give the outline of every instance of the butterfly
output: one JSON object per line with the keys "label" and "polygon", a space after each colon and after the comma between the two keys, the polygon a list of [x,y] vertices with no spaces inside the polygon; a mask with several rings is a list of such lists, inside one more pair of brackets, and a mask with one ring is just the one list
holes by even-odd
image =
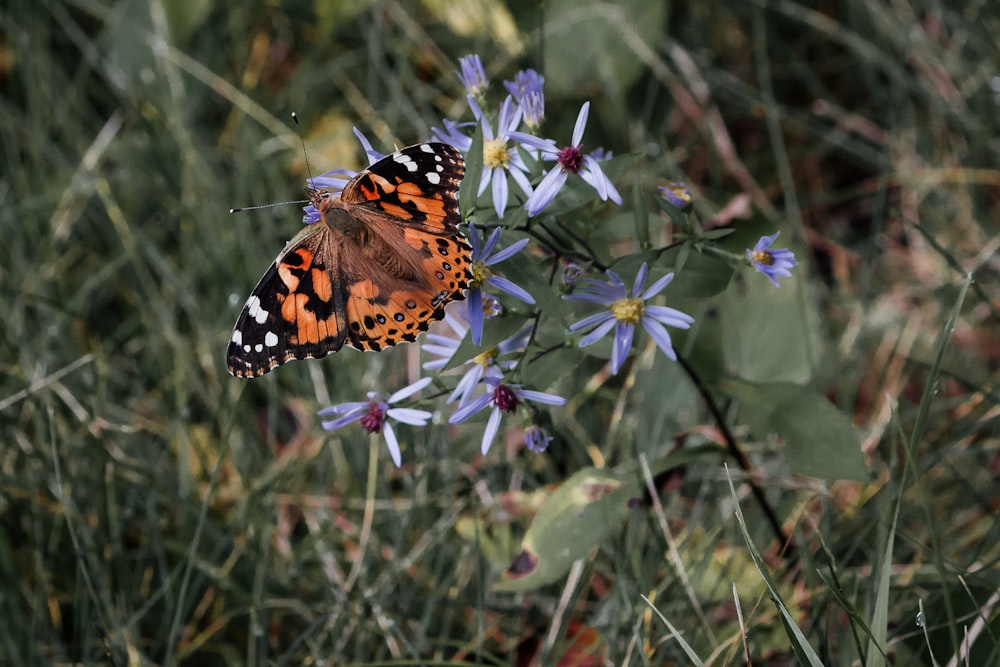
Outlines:
{"label": "butterfly", "polygon": [[348,182],[340,193],[310,187],[308,194],[321,219],[301,230],[284,248],[254,288],[235,324],[227,349],[227,366],[233,376],[255,378],[290,360],[322,357],[347,345],[357,349],[378,351],[401,342],[411,342],[434,321],[443,317],[446,304],[463,299],[471,277],[471,247],[457,227],[461,221],[457,193],[465,170],[463,157],[456,149],[444,143],[422,143],[396,151],[371,165]]}

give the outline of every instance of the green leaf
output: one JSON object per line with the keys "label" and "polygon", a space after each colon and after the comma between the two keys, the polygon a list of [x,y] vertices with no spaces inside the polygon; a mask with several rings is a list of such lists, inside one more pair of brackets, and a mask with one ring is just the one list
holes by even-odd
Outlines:
{"label": "green leaf", "polygon": [[798,473],[828,480],[846,480],[865,481],[868,477],[857,434],[849,419],[824,397],[810,388],[790,383],[754,383],[731,377],[718,383],[722,390],[742,403],[742,412],[757,438],[763,438],[770,434],[776,434],[784,440],[786,459],[793,470]]}
{"label": "green leaf", "polygon": [[[635,506],[643,487],[637,469],[617,471],[587,467],[577,472],[555,490],[533,519],[522,541],[521,551],[494,586],[494,590],[510,592],[530,591],[565,576],[575,561],[586,556],[590,550],[621,529]],[[721,450],[716,444],[692,447],[672,452],[650,463],[650,473],[655,476],[709,456],[717,456]]]}
{"label": "green leaf", "polygon": [[593,547],[621,529],[631,510],[632,500],[638,496],[640,488],[634,474],[623,476],[604,470],[589,468],[577,472],[558,488],[539,511],[526,532],[520,553],[494,586],[494,590],[511,592],[532,590],[562,577],[575,561],[585,556]]}
{"label": "green leaf", "polygon": [[807,385],[813,378],[817,364],[824,351],[825,341],[820,329],[820,319],[812,305],[816,301],[812,288],[795,273],[779,288],[775,288],[766,278],[747,267],[742,267],[738,289],[727,290],[718,300],[720,320],[723,326],[722,351],[726,366],[732,374],[751,381],[762,382],[784,381]]}
{"label": "green leaf", "polygon": [[483,165],[483,137],[481,124],[477,123],[470,148],[466,155],[466,172],[459,189],[459,200],[463,218],[468,218],[476,211],[479,185],[482,177]]}

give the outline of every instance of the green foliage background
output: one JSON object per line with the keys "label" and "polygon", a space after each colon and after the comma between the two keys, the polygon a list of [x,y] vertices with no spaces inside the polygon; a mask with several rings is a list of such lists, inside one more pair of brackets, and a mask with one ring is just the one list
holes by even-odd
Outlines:
{"label": "green foliage background", "polygon": [[[998,485],[998,221],[1000,217],[1000,8],[994,3],[756,2],[311,2],[223,3],[141,0],[9,0],[0,11],[0,475],[0,664],[557,664],[682,664],[692,653],[708,664],[744,664],[741,623],[755,664],[885,664],[946,664],[970,631],[972,666],[1000,663]],[[312,170],[361,165],[354,124],[383,149],[427,139],[431,126],[466,109],[456,58],[481,54],[495,85],[527,66],[546,75],[546,136],[567,138],[583,100],[593,102],[586,145],[634,155],[614,177],[629,209],[590,208],[589,242],[609,260],[635,251],[637,233],[663,245],[668,225],[651,198],[656,186],[672,179],[690,184],[703,222],[737,229],[722,242],[737,252],[776,228],[802,264],[778,292],[757,275],[720,273],[693,254],[690,273],[678,277],[676,299],[703,324],[696,335],[676,339],[721,407],[713,416],[681,368],[641,346],[628,373],[608,379],[601,359],[559,350],[529,369],[540,390],[556,383],[571,404],[552,415],[556,441],[543,457],[523,450],[517,428],[480,459],[479,432],[438,423],[420,434],[406,429],[402,470],[359,430],[325,434],[314,411],[378,388],[397,389],[420,369],[416,345],[291,365],[251,383],[229,377],[222,359],[233,321],[258,276],[298,226],[297,208],[277,207],[231,217],[228,208],[297,199],[307,172],[290,112],[298,113]],[[523,536],[556,560],[560,538],[571,555],[545,584],[513,594],[493,587],[521,550]],[[752,478],[798,548],[781,553],[760,501],[721,450],[718,416],[733,430],[755,471]],[[857,467],[830,458],[848,415],[866,460],[862,481],[821,482],[858,476]],[[583,479],[622,482],[636,502],[625,510],[574,485]],[[538,270],[523,259],[509,268],[514,280]],[[647,231],[635,224],[636,202],[649,210]],[[635,253],[620,264],[630,277],[643,258]],[[786,448],[770,432],[797,434]],[[572,523],[593,502],[590,523]]]}

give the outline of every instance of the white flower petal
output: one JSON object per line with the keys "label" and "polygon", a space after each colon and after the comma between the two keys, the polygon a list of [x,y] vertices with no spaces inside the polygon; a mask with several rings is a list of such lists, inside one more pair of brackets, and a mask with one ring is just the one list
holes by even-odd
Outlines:
{"label": "white flower petal", "polygon": [[400,467],[401,463],[401,454],[399,444],[393,429],[389,423],[385,423],[382,430],[389,453],[396,467]]}
{"label": "white flower petal", "polygon": [[481,448],[481,453],[485,456],[488,452],[491,446],[493,440],[498,432],[502,416],[500,409],[494,406],[484,432]]}
{"label": "white flower petal", "polygon": [[412,384],[397,391],[388,398],[387,403],[392,404],[409,397],[416,393],[429,384],[433,379],[428,377],[420,379]]}

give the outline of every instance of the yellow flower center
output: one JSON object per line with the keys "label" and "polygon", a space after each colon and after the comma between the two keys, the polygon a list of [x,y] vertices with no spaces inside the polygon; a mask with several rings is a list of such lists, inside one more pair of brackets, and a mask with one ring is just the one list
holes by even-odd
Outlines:
{"label": "yellow flower center", "polygon": [[752,253],[752,260],[756,263],[769,266],[774,264],[774,259],[773,255],[769,252],[765,251],[756,251]]}
{"label": "yellow flower center", "polygon": [[507,168],[511,157],[506,141],[495,140],[484,140],[483,151],[484,166],[490,169],[498,168]]}
{"label": "yellow flower center", "polygon": [[636,298],[623,298],[615,302],[612,306],[612,313],[617,320],[627,324],[639,324],[644,311],[644,305],[642,299]]}
{"label": "yellow flower center", "polygon": [[473,358],[472,361],[478,364],[484,368],[487,368],[494,365],[496,357],[499,353],[498,347],[494,346]]}
{"label": "yellow flower center", "polygon": [[492,273],[484,262],[474,261],[471,266],[472,278],[468,286],[470,290],[480,287]]}

